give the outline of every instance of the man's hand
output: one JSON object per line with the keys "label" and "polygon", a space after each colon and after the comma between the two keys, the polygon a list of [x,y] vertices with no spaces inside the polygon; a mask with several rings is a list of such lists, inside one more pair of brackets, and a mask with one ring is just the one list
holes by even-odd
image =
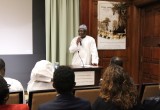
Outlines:
{"label": "man's hand", "polygon": [[78,37],[76,44],[78,45],[79,42],[81,44],[79,45],[83,45],[81,43],[82,38],[81,40],[81,37]]}
{"label": "man's hand", "polygon": [[94,63],[90,65],[94,66],[98,66],[98,64]]}

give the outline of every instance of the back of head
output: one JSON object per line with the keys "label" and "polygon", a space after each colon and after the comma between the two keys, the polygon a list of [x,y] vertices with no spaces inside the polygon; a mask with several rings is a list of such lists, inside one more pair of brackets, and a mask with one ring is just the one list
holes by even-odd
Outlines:
{"label": "back of head", "polygon": [[8,99],[9,94],[9,90],[8,85],[4,78],[1,76],[0,77],[0,105],[5,104]]}
{"label": "back of head", "polygon": [[5,64],[4,60],[0,58],[0,75],[4,77],[5,73]]}
{"label": "back of head", "polygon": [[53,69],[53,64],[50,62],[46,60],[41,60],[37,62],[32,70],[31,77],[31,79],[33,79],[37,81],[41,81],[44,82],[42,81],[46,82],[48,79],[50,81],[53,76],[54,68]]}
{"label": "back of head", "polygon": [[119,57],[112,57],[110,61],[110,64],[113,64],[123,67],[123,62],[121,58]]}
{"label": "back of head", "polygon": [[70,67],[66,66],[61,66],[57,68],[54,73],[53,80],[53,85],[57,91],[58,93],[63,94],[68,92],[72,92],[72,90],[75,85],[75,77],[74,72]]}
{"label": "back of head", "polygon": [[114,64],[115,65],[110,65],[108,66],[103,74],[101,85],[100,97],[101,97],[107,101],[111,101],[115,104],[123,109],[125,109],[132,108],[135,103],[136,105],[137,97],[137,92],[135,87],[132,81],[129,76],[124,70],[123,68],[119,66]]}

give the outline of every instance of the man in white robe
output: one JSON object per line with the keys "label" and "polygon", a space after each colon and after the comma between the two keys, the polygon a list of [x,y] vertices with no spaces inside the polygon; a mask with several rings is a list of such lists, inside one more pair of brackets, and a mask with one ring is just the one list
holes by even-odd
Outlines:
{"label": "man in white robe", "polygon": [[95,39],[93,37],[86,35],[87,28],[86,25],[83,24],[79,26],[79,36],[78,36],[74,38],[73,39],[71,42],[69,49],[70,53],[73,53],[72,65],[92,65],[97,66],[99,61],[99,60],[96,44]]}

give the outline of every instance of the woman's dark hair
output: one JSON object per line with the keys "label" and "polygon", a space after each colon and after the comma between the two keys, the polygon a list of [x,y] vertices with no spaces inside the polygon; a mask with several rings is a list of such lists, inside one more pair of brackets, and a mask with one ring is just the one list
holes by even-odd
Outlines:
{"label": "woman's dark hair", "polygon": [[111,66],[113,64],[123,67],[123,61],[120,57],[114,56],[116,57],[112,57],[110,61]]}
{"label": "woman's dark hair", "polygon": [[55,87],[58,93],[62,94],[67,92],[71,92],[73,88],[75,85],[75,77],[74,72],[70,67],[66,66],[60,66],[55,70],[54,74],[53,79],[54,88]]}

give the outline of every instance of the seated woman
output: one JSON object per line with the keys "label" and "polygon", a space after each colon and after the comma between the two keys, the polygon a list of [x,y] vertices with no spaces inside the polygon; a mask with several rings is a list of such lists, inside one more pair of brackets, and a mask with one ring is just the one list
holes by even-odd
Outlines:
{"label": "seated woman", "polygon": [[0,110],[29,110],[29,108],[27,104],[9,104],[7,105],[6,103],[9,98],[9,86],[3,77],[0,75]]}
{"label": "seated woman", "polygon": [[124,70],[123,68],[117,65],[112,64],[108,66],[103,74],[101,82],[100,94],[99,96],[92,106],[92,109],[95,110],[141,110],[143,109],[141,105],[138,100],[137,90],[133,82],[129,76]]}
{"label": "seated woman", "polygon": [[38,90],[53,89],[52,82],[53,84],[52,80],[53,76],[54,68],[52,63],[46,60],[41,60],[37,62],[32,70],[30,78],[30,81],[28,82],[27,91],[29,94],[29,91]]}

